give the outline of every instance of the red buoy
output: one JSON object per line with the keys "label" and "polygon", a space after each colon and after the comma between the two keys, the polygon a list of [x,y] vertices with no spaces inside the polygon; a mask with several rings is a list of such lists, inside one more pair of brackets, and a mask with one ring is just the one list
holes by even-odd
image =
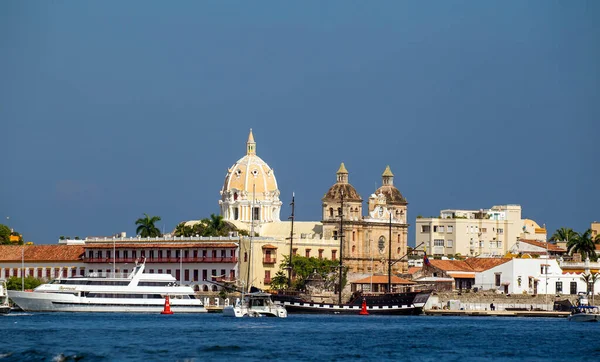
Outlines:
{"label": "red buoy", "polygon": [[163,312],[162,310],[161,314],[173,314],[170,307],[169,297],[168,294],[165,298],[165,302]]}
{"label": "red buoy", "polygon": [[367,312],[367,307],[366,300],[367,299],[363,298],[361,310],[359,314],[362,315],[369,315],[368,310]]}

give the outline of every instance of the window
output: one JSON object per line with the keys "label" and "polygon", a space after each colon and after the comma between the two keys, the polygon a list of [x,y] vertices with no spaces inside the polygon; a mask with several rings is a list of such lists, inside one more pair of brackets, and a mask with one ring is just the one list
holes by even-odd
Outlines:
{"label": "window", "polygon": [[332,217],[334,216],[334,212],[333,208],[330,208],[329,211],[329,216]]}
{"label": "window", "polygon": [[176,274],[175,278],[179,281],[181,281],[181,271],[182,270],[178,269],[176,270]]}
{"label": "window", "polygon": [[235,275],[235,271],[236,270],[232,269],[230,271],[230,280],[232,281],[236,279]]}
{"label": "window", "polygon": [[352,231],[352,241],[355,241],[355,233],[356,235],[355,231]]}
{"label": "window", "polygon": [[217,252],[216,250],[212,250],[212,258],[215,259],[217,258]]}
{"label": "window", "polygon": [[171,258],[171,250],[167,250],[166,253],[166,258]]}
{"label": "window", "polygon": [[239,218],[239,209],[240,208],[236,207],[233,209],[234,213],[234,220],[238,220]]}
{"label": "window", "polygon": [[271,279],[270,270],[266,270],[265,273],[265,284],[269,284],[271,281]]}
{"label": "window", "polygon": [[260,208],[258,207],[254,207],[253,210],[253,220],[260,220]]}
{"label": "window", "polygon": [[310,257],[310,253],[311,249],[306,249],[305,252],[305,257],[308,258]]}
{"label": "window", "polygon": [[158,274],[162,274],[163,272],[163,270],[162,269],[158,269]]}
{"label": "window", "polygon": [[438,246],[443,247],[444,245],[444,240],[442,239],[434,239],[434,246]]}
{"label": "window", "polygon": [[163,252],[162,250],[158,250],[158,258],[161,259],[163,258]]}
{"label": "window", "polygon": [[500,273],[496,273],[495,276],[495,286],[500,286],[501,282],[501,275]]}
{"label": "window", "polygon": [[101,259],[103,255],[102,251],[98,251],[97,253],[97,257]]}
{"label": "window", "polygon": [[447,231],[448,233],[452,233],[453,231],[453,227],[454,226],[451,225],[447,226]]}
{"label": "window", "polygon": [[570,282],[570,294],[572,295],[576,295],[577,293],[577,282],[573,281],[574,282]]}
{"label": "window", "polygon": [[493,248],[494,248],[495,244],[495,242],[494,241],[490,241],[489,244],[490,249]]}
{"label": "window", "polygon": [[556,284],[556,293],[558,294],[562,294],[562,283],[561,281],[557,281]]}
{"label": "window", "polygon": [[193,272],[193,281],[198,281],[199,275],[199,270],[195,269]]}
{"label": "window", "polygon": [[88,252],[88,258],[92,259],[93,257],[93,252],[94,251],[90,250]]}
{"label": "window", "polygon": [[483,233],[486,233],[487,232],[487,228],[482,228],[479,230]]}
{"label": "window", "polygon": [[338,233],[335,229],[333,232],[333,239],[336,240],[337,240],[338,234]]}
{"label": "window", "polygon": [[352,254],[354,254],[356,249],[356,246],[354,245],[352,245]]}
{"label": "window", "polygon": [[202,280],[205,281],[207,280],[208,276],[208,270],[204,269],[203,271],[202,269]]}
{"label": "window", "polygon": [[218,276],[222,278],[226,277],[226,270],[224,269],[219,270],[221,271],[221,274]]}
{"label": "window", "polygon": [[129,251],[125,250],[123,252],[123,258],[127,259],[128,257],[128,252]]}
{"label": "window", "polygon": [[502,248],[502,242],[501,241],[497,241],[497,248],[500,248],[498,249]]}
{"label": "window", "polygon": [[428,225],[421,225],[421,233],[429,233],[430,231],[430,226]]}
{"label": "window", "polygon": [[331,252],[332,256],[332,260],[336,260],[336,256],[337,252],[336,250],[332,250]]}
{"label": "window", "polygon": [[323,259],[323,251],[324,251],[323,249],[319,249],[318,252],[318,257],[320,260]]}
{"label": "window", "polygon": [[447,244],[446,247],[451,248],[453,247],[453,240],[447,240]]}
{"label": "window", "polygon": [[186,269],[184,271],[184,279],[185,281],[189,281],[190,279],[190,270]]}
{"label": "window", "polygon": [[503,234],[503,228],[498,228],[497,231],[498,234]]}
{"label": "window", "polygon": [[484,241],[480,241],[479,243],[479,247],[482,248],[484,247]]}
{"label": "window", "polygon": [[433,232],[438,232],[438,226],[433,226]]}
{"label": "window", "polygon": [[211,280],[214,281],[215,281],[217,275],[217,271],[216,269],[212,269],[211,272]]}
{"label": "window", "polygon": [[445,226],[441,225],[440,227],[439,225],[438,232],[443,233],[444,233],[445,229]]}

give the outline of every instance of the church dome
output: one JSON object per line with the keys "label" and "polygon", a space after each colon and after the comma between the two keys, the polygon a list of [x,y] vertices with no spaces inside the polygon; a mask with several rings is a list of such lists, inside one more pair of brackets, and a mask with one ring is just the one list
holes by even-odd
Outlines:
{"label": "church dome", "polygon": [[341,199],[341,194],[343,191],[344,197],[344,201],[353,202],[362,202],[362,199],[356,190],[348,181],[348,173],[343,162],[337,172],[337,182],[332,186],[330,188],[324,196],[322,201],[331,201],[336,200],[336,201]]}
{"label": "church dome", "polygon": [[375,191],[375,195],[383,194],[386,198],[387,204],[396,205],[406,205],[407,201],[406,200],[401,193],[393,184],[393,173],[388,165],[382,175],[382,186]]}
{"label": "church dome", "polygon": [[[241,158],[232,166],[228,169],[221,192],[221,211],[225,220],[232,220],[249,221],[254,220],[263,222],[279,220],[279,211],[280,205],[278,185],[273,171],[266,162],[256,155],[256,144],[251,130],[250,129],[246,149],[246,155]],[[256,207],[258,211],[250,211]]]}

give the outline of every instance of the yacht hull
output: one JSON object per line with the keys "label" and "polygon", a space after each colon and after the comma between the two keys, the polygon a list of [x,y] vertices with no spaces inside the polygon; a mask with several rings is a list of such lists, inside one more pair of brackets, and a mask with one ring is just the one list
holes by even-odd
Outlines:
{"label": "yacht hull", "polygon": [[580,313],[582,314],[578,314],[570,315],[568,318],[569,321],[578,322],[599,322],[600,320],[600,314],[586,314]]}
{"label": "yacht hull", "polygon": [[[65,293],[44,293],[13,291],[9,291],[8,293],[11,300],[25,311],[36,312],[123,312],[146,313],[160,313],[164,307],[164,300],[160,299],[118,298],[87,298]],[[171,310],[175,313],[207,313],[206,309],[202,304],[200,300],[194,299],[179,300],[171,298],[170,303]]]}

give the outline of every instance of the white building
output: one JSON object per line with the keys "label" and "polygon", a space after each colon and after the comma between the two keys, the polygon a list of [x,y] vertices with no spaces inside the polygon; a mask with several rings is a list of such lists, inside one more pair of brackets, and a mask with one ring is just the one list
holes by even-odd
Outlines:
{"label": "white building", "polygon": [[556,259],[548,259],[541,257],[539,258],[515,258],[505,263],[493,267],[475,274],[475,287],[487,290],[495,289],[498,293],[513,294],[524,294],[535,295],[539,294],[560,295],[570,294],[575,295],[579,292],[586,292],[587,288],[585,282],[581,279],[581,274],[571,273],[563,274],[563,270]]}

